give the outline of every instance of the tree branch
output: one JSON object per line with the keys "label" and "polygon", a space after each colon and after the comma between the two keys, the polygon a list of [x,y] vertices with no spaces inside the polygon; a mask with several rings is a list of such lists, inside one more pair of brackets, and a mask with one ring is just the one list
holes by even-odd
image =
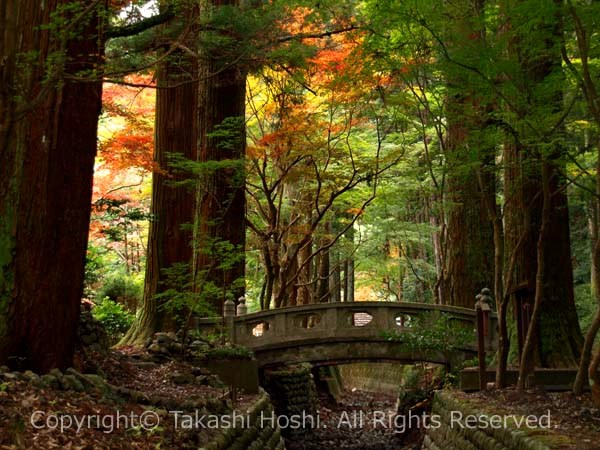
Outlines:
{"label": "tree branch", "polygon": [[103,36],[105,40],[121,37],[127,37],[136,35],[156,26],[163,24],[175,17],[175,12],[173,7],[169,5],[165,10],[159,14],[150,17],[135,23],[120,27],[112,27],[106,30]]}
{"label": "tree branch", "polygon": [[318,39],[332,36],[334,35],[341,34],[360,29],[360,27],[356,25],[351,25],[351,26],[344,28],[333,30],[329,30],[324,32],[314,33],[303,33],[292,35],[283,36],[278,38],[277,42],[281,43],[295,40],[310,39]]}

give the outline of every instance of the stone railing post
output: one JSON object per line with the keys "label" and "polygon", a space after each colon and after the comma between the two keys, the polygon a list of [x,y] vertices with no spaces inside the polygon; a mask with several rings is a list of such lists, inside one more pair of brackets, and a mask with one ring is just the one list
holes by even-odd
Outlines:
{"label": "stone railing post", "polygon": [[225,300],[223,307],[223,311],[224,325],[229,339],[231,343],[235,343],[235,326],[234,322],[236,311],[236,307],[234,301],[230,300]]}
{"label": "stone railing post", "polygon": [[481,301],[482,309],[484,316],[484,320],[485,342],[487,350],[492,350],[493,346],[494,330],[492,330],[492,322],[491,313],[493,312],[492,307],[493,299],[491,296],[491,291],[487,288],[483,288],[480,294],[476,297],[478,301]]}
{"label": "stone railing post", "polygon": [[238,299],[237,312],[237,316],[239,316],[246,315],[248,312],[248,308],[246,304],[246,298],[243,296]]}
{"label": "stone railing post", "polygon": [[479,380],[480,390],[485,390],[487,385],[486,364],[486,349],[490,333],[490,323],[491,301],[490,290],[485,287],[477,297],[477,302],[475,303],[476,317],[477,340],[478,348],[479,372]]}

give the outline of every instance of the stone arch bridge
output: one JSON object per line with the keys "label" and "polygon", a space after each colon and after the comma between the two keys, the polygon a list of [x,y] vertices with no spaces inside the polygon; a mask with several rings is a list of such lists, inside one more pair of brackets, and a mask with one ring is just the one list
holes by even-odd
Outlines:
{"label": "stone arch bridge", "polygon": [[[335,365],[360,361],[413,363],[419,361],[454,366],[477,355],[476,310],[432,304],[397,302],[338,302],[288,307],[217,319],[200,319],[198,325],[202,329],[212,329],[222,322],[233,343],[249,347],[255,354],[259,367],[265,367],[306,362],[316,365]],[[473,330],[463,334],[460,342],[452,343],[453,335],[449,336],[446,348],[428,348],[427,343],[421,348],[407,333],[417,333],[443,316],[452,329]],[[497,331],[497,317],[493,313],[488,317],[486,341],[487,352],[495,350]],[[389,339],[390,334],[396,338]]]}

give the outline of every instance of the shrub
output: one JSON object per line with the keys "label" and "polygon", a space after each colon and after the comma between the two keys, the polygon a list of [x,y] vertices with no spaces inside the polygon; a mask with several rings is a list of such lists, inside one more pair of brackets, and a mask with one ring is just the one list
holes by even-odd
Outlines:
{"label": "shrub", "polygon": [[408,351],[440,351],[444,352],[462,348],[476,342],[476,338],[475,331],[465,324],[453,320],[451,316],[443,312],[438,316],[431,312],[412,317],[411,318],[410,332],[396,331],[391,332],[385,331],[382,333],[383,337],[389,341],[400,342]]}
{"label": "shrub", "polygon": [[137,305],[141,302],[143,290],[142,282],[134,277],[119,273],[109,275],[105,278],[103,283],[95,297],[101,301],[106,297],[113,301],[124,305],[126,309],[132,312],[136,310]]}
{"label": "shrub", "polygon": [[209,359],[252,359],[254,356],[253,352],[249,349],[245,347],[237,345],[229,345],[227,346],[219,347],[211,349],[206,352],[204,356]]}
{"label": "shrub", "polygon": [[105,328],[111,339],[116,341],[122,334],[126,332],[131,325],[134,319],[134,315],[126,310],[121,304],[117,303],[109,298],[105,297],[93,307],[92,312],[94,318],[101,322]]}

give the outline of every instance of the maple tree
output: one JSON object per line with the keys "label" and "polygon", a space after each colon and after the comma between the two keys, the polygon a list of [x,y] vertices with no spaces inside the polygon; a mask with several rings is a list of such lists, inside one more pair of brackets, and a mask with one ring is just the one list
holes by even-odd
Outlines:
{"label": "maple tree", "polygon": [[125,78],[127,82],[140,85],[147,84],[148,88],[137,88],[125,85],[110,83],[103,88],[103,108],[104,114],[100,124],[100,142],[98,154],[102,161],[102,167],[112,171],[121,171],[131,169],[140,169],[146,172],[154,170],[153,155],[154,110],[155,94],[153,79],[151,75],[132,75]]}
{"label": "maple tree", "polygon": [[[149,217],[149,189],[148,180],[155,167],[152,157],[153,147],[153,127],[155,91],[150,88],[137,88],[110,83],[103,88],[103,114],[100,119],[98,156],[96,162],[94,181],[92,216],[90,230],[91,245],[108,249],[115,253],[124,265],[126,274],[143,271],[145,261],[147,230],[146,223]],[[146,83],[152,86],[152,80],[150,75],[126,77],[127,81],[133,83]]]}
{"label": "maple tree", "polygon": [[[348,236],[364,210],[374,199],[379,176],[396,161],[397,152],[384,148],[386,132],[377,121],[375,104],[386,81],[370,70],[360,47],[360,36],[343,35],[317,42],[314,56],[308,59],[304,67],[265,70],[249,89],[249,107],[252,113],[248,134],[253,143],[248,152],[250,182],[246,186],[251,203],[247,223],[254,234],[265,276],[261,286],[260,308],[278,307],[326,301],[330,298],[340,298],[342,257],[333,252],[339,249],[337,242]],[[351,200],[349,196],[361,188],[363,192]],[[303,10],[297,13],[300,18],[307,12]],[[353,252],[351,241],[346,252]],[[339,281],[331,282],[332,276]]]}
{"label": "maple tree", "polygon": [[[597,250],[591,267],[580,247],[588,234],[598,241],[596,193],[589,185],[598,159],[588,151],[597,134],[595,83],[597,49],[587,41],[596,23],[577,13],[591,5],[545,1],[542,15],[529,0],[448,4],[430,1],[345,3],[273,1],[261,4],[219,0],[204,3],[172,1],[145,18],[147,2],[50,2],[42,13],[19,16],[19,31],[1,44],[9,49],[0,98],[3,170],[0,185],[0,312],[9,324],[0,328],[0,359],[27,358],[40,369],[68,365],[78,312],[89,217],[91,246],[115,254],[119,272],[146,275],[143,306],[128,341],[138,343],[156,330],[177,329],[205,310],[191,303],[212,303],[219,314],[224,301],[245,295],[261,309],[353,298],[355,271],[361,297],[400,301],[420,300],[472,307],[479,288],[493,286],[500,318],[499,387],[510,358],[521,361],[521,389],[533,365],[568,366],[577,363],[581,341],[573,285],[588,277],[597,291]],[[585,341],[577,392],[585,381],[584,367],[600,365],[593,343],[600,323],[597,315]],[[54,331],[41,321],[64,293],[64,319]],[[532,310],[530,329],[519,329],[509,311]],[[574,214],[569,203],[587,189],[587,214]],[[164,312],[166,293],[183,298],[172,315]],[[58,265],[57,257],[68,267],[62,274],[47,273],[39,268]],[[106,79],[97,144],[96,138],[102,77]],[[571,242],[571,226],[579,227],[577,242]],[[37,222],[28,215],[31,208],[42,213]],[[20,82],[19,69],[31,65]],[[41,310],[22,320],[30,308]]]}

